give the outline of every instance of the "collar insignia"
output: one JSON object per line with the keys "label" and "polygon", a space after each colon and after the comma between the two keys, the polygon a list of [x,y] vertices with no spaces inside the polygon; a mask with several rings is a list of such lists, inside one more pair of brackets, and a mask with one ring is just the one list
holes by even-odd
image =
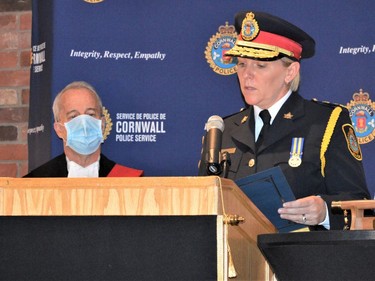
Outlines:
{"label": "collar insignia", "polygon": [[248,117],[249,116],[244,116],[241,121],[241,124],[243,124],[247,121]]}
{"label": "collar insignia", "polygon": [[289,120],[293,118],[293,116],[291,112],[287,112],[289,113],[284,114],[284,119],[289,119]]}

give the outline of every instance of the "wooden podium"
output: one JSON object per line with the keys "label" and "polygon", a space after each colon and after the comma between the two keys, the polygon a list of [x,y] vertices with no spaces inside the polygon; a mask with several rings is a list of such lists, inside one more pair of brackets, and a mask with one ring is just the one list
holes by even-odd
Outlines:
{"label": "wooden podium", "polygon": [[257,245],[257,234],[275,233],[276,229],[239,188],[230,180],[213,177],[163,177],[78,179],[56,178],[0,178],[0,263],[1,279],[14,280],[27,276],[29,281],[43,278],[51,280],[119,280],[202,280],[274,280],[273,274]]}

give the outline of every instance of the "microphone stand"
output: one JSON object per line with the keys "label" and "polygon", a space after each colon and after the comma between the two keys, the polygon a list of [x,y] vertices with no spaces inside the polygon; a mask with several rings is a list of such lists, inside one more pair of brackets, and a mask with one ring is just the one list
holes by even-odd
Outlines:
{"label": "microphone stand", "polygon": [[228,152],[224,152],[221,154],[222,158],[221,164],[222,168],[222,173],[221,177],[226,178],[228,177],[229,170],[231,163],[230,154]]}
{"label": "microphone stand", "polygon": [[228,152],[224,152],[220,154],[221,162],[219,163],[212,163],[207,166],[206,171],[206,175],[208,176],[215,175],[219,176],[223,178],[227,178],[228,177],[229,169],[231,164],[230,155]]}

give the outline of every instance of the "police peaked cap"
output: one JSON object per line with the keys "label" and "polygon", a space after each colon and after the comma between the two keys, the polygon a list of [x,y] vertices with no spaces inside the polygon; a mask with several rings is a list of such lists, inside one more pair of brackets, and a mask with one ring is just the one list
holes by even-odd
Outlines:
{"label": "police peaked cap", "polygon": [[235,19],[235,24],[236,32],[239,34],[236,43],[234,47],[225,54],[236,57],[242,57],[263,60],[275,60],[285,56],[298,61],[303,58],[308,58],[313,56],[315,52],[315,42],[313,38],[296,26],[280,18],[263,12],[244,11],[236,14]]}

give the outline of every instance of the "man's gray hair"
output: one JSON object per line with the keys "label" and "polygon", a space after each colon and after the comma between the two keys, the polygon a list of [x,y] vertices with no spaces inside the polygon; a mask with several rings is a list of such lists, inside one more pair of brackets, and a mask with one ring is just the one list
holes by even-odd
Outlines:
{"label": "man's gray hair", "polygon": [[90,91],[93,95],[97,102],[99,109],[99,113],[101,117],[102,115],[102,103],[101,99],[93,86],[88,83],[84,81],[74,81],[66,86],[65,88],[61,90],[55,98],[53,104],[52,108],[54,116],[55,122],[59,122],[60,106],[61,108],[60,103],[61,97],[67,90],[74,89],[86,89]]}

